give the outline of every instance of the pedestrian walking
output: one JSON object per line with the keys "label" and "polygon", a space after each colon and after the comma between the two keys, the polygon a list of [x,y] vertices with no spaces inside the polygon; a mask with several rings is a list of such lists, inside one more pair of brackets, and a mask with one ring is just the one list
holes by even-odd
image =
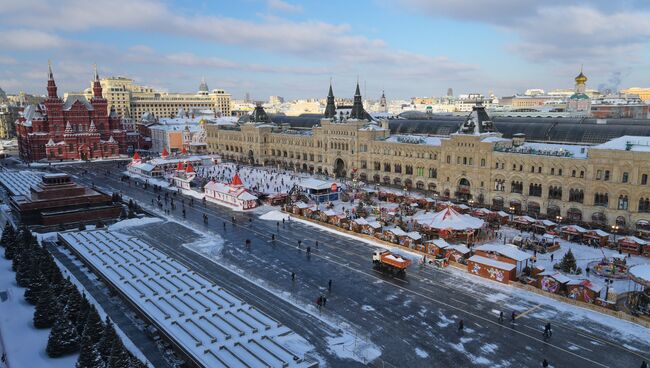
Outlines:
{"label": "pedestrian walking", "polygon": [[641,368],[648,368],[648,363],[647,365],[646,361],[643,361],[641,365]]}
{"label": "pedestrian walking", "polygon": [[463,332],[464,327],[464,323],[462,319],[459,322],[458,328],[458,332]]}
{"label": "pedestrian walking", "polygon": [[551,254],[550,259],[552,263],[554,259],[554,254]]}
{"label": "pedestrian walking", "polygon": [[295,280],[295,276],[296,276],[295,272],[291,272],[291,279],[293,283]]}
{"label": "pedestrian walking", "polygon": [[322,305],[325,306],[327,301],[327,298],[325,296],[321,296],[322,300]]}
{"label": "pedestrian walking", "polygon": [[320,313],[323,303],[323,299],[322,295],[318,297],[316,301],[317,307]]}
{"label": "pedestrian walking", "polygon": [[549,365],[548,361],[545,359],[544,359],[542,363],[542,367],[548,367]]}
{"label": "pedestrian walking", "polygon": [[504,319],[504,315],[503,311],[500,311],[499,314],[499,322],[502,323],[503,323]]}
{"label": "pedestrian walking", "polygon": [[320,242],[316,241],[315,242],[316,249],[320,248],[319,247],[319,243]]}
{"label": "pedestrian walking", "polygon": [[306,249],[307,255],[309,256],[311,252],[311,248],[309,245]]}
{"label": "pedestrian walking", "polygon": [[275,242],[275,234],[272,234],[271,237],[272,242]]}
{"label": "pedestrian walking", "polygon": [[513,311],[511,315],[511,323],[515,324],[513,323],[515,323],[516,315],[516,311]]}
{"label": "pedestrian walking", "polygon": [[328,292],[330,292],[331,294],[332,288],[332,281],[333,280],[329,279],[328,284]]}
{"label": "pedestrian walking", "polygon": [[297,242],[299,250],[301,247],[301,240],[299,240]]}

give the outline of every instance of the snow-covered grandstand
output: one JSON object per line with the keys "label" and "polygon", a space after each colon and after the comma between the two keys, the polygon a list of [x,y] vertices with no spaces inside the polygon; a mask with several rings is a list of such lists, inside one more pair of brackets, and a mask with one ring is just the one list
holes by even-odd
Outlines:
{"label": "snow-covered grandstand", "polygon": [[43,174],[45,173],[25,170],[26,171],[21,171],[5,170],[0,172],[0,184],[7,189],[10,195],[29,195],[31,187],[36,185],[41,182]]}
{"label": "snow-covered grandstand", "polygon": [[290,329],[159,251],[136,238],[104,229],[87,231],[58,233],[60,240],[144,315],[197,366],[210,367],[314,367],[319,363],[305,358],[305,354],[312,346]]}

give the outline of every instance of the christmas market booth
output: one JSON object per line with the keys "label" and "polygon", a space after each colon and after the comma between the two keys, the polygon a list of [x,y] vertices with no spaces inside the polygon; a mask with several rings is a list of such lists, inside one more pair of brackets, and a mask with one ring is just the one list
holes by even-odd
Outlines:
{"label": "christmas market booth", "polygon": [[566,295],[567,291],[567,283],[572,280],[563,274],[559,272],[551,270],[541,272],[536,275],[537,279],[537,286],[542,290],[550,293],[562,295]]}
{"label": "christmas market booth", "polygon": [[531,255],[518,249],[515,245],[507,244],[508,245],[491,243],[479,246],[474,249],[474,255],[478,255],[483,257],[490,258],[503,262],[513,264],[515,267],[515,275],[520,275],[525,268],[529,266],[529,260]]}
{"label": "christmas market booth", "polygon": [[526,215],[521,215],[523,216],[517,216],[513,218],[512,225],[516,228],[522,230],[531,230],[536,221],[535,219],[531,217]]}
{"label": "christmas market booth", "polygon": [[589,303],[593,303],[596,299],[601,297],[602,286],[594,283],[587,279],[571,279],[567,284],[567,297],[575,300],[584,302]]}
{"label": "christmas market booth", "polygon": [[416,245],[423,243],[422,242],[422,236],[416,231],[410,231],[412,232],[408,232],[402,236],[399,237],[399,244],[410,248],[415,249]]}
{"label": "christmas market booth", "polygon": [[602,230],[598,229],[589,230],[584,233],[583,237],[589,244],[594,246],[605,247],[608,245],[610,234]]}
{"label": "christmas market booth", "polygon": [[556,223],[552,221],[544,219],[545,220],[536,220],[533,225],[533,229],[535,233],[542,234],[552,231],[557,227]]}
{"label": "christmas market booth", "polygon": [[479,255],[472,255],[467,261],[468,272],[475,275],[488,279],[494,280],[502,283],[507,284],[511,281],[517,281],[516,270],[516,265]]}
{"label": "christmas market booth", "polygon": [[642,315],[650,317],[650,264],[641,264],[629,268],[628,273],[631,280],[634,281],[634,289],[627,294],[627,299],[626,303],[629,308]]}
{"label": "christmas market booth", "polygon": [[650,243],[648,241],[638,238],[634,236],[624,236],[619,238],[617,242],[618,247],[620,248],[622,252],[631,254],[638,255],[642,254],[644,250],[644,247]]}
{"label": "christmas market booth", "polygon": [[584,235],[588,230],[580,226],[576,225],[568,225],[561,228],[561,235],[565,240],[572,241],[580,241]]}
{"label": "christmas market booth", "polygon": [[384,228],[383,233],[382,239],[393,243],[399,243],[399,239],[404,236],[406,236],[407,233],[402,230],[401,228],[397,227],[387,227],[389,228]]}

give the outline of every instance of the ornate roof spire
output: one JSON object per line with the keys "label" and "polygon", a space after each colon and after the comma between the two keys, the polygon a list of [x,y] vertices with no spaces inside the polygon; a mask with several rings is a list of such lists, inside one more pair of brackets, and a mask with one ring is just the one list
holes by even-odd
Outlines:
{"label": "ornate roof spire", "polygon": [[329,91],[328,94],[327,99],[327,103],[324,114],[324,117],[330,119],[335,118],[336,114],[336,111],[335,100],[332,87],[331,78],[330,79]]}
{"label": "ornate roof spire", "polygon": [[356,89],[354,97],[353,106],[349,118],[352,119],[356,119],[360,120],[364,119],[368,119],[368,115],[364,109],[360,92],[359,83],[357,79]]}
{"label": "ornate roof spire", "polygon": [[52,99],[56,99],[58,97],[57,94],[57,89],[53,76],[51,61],[52,60],[48,60],[48,80],[47,84],[48,98]]}
{"label": "ornate roof spire", "polygon": [[93,64],[94,70],[93,92],[93,98],[102,98],[102,89],[97,70],[97,68],[96,64]]}

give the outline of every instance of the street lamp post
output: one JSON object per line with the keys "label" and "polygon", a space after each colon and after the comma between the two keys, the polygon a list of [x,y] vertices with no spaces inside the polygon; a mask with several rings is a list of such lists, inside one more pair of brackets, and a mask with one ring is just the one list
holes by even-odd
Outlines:
{"label": "street lamp post", "polygon": [[514,219],[514,215],[515,207],[510,205],[509,210],[511,216],[510,221],[513,221]]}
{"label": "street lamp post", "polygon": [[556,222],[559,224],[561,224],[563,219],[563,217],[559,215],[557,215],[556,218]]}
{"label": "street lamp post", "polygon": [[620,227],[618,226],[620,225],[612,225],[611,228],[612,228],[612,232],[614,236],[614,242],[615,242],[618,240],[616,239],[617,233]]}

